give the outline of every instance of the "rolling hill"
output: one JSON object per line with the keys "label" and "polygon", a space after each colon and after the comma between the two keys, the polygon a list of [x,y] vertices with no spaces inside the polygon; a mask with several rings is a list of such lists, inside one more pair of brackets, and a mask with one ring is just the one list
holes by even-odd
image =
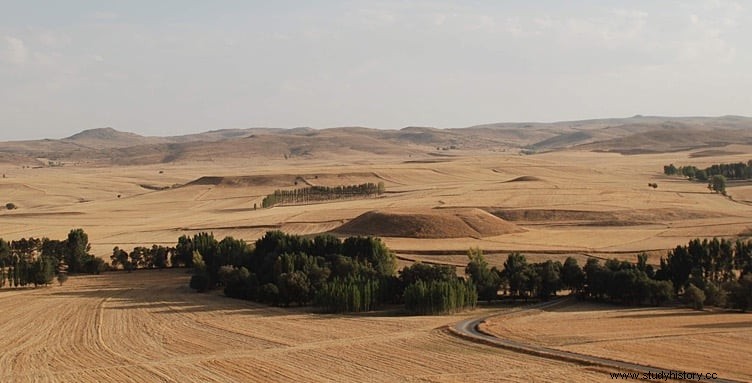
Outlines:
{"label": "rolling hill", "polygon": [[629,118],[602,119],[545,123],[497,123],[462,128],[440,129],[428,127],[408,127],[398,130],[383,130],[360,127],[342,127],[316,130],[309,128],[280,129],[262,128],[213,130],[203,133],[169,137],[147,137],[110,128],[86,130],[67,138],[24,141],[0,142],[0,162],[27,165],[46,166],[52,161],[124,165],[169,163],[187,160],[210,161],[219,159],[248,158],[283,159],[295,157],[312,158],[329,158],[333,155],[348,156],[377,155],[404,156],[450,153],[455,150],[492,151],[523,151],[530,153],[571,149],[589,151],[605,151],[625,154],[665,152],[752,142],[752,118],[736,116],[710,117],[677,117],[636,116]]}

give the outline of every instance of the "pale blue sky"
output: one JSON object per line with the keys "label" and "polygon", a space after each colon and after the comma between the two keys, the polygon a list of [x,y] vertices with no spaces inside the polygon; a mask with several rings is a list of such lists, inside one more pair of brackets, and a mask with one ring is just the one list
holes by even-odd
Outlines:
{"label": "pale blue sky", "polygon": [[0,0],[0,140],[68,136],[81,130],[108,126],[145,135],[173,135],[227,128],[308,126],[318,128],[353,125],[394,129],[410,126],[460,127],[499,121],[548,121],[637,115],[752,115],[752,3],[717,0],[679,1],[345,1],[294,2],[290,1],[4,1]]}

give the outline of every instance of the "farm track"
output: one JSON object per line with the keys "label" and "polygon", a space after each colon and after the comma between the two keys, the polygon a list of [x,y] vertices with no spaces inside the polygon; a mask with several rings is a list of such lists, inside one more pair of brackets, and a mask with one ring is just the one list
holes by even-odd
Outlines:
{"label": "farm track", "polygon": [[[500,338],[481,329],[480,325],[490,318],[497,319],[527,310],[538,309],[547,309],[566,302],[573,298],[561,298],[556,300],[532,305],[518,310],[506,311],[502,313],[490,314],[475,318],[466,319],[446,328],[449,333],[469,341],[487,345],[517,352],[581,365],[602,367],[619,371],[626,371],[637,372],[641,374],[647,373],[658,374],[673,371],[669,369],[633,363],[555,349],[538,345]],[[712,381],[722,383],[738,383],[742,381],[723,379],[718,378]]]}

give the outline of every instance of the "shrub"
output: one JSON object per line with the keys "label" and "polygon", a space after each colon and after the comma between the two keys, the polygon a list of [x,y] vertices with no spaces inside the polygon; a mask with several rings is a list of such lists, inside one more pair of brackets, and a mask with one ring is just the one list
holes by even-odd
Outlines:
{"label": "shrub", "polygon": [[702,310],[704,307],[704,302],[706,298],[704,292],[700,289],[692,284],[690,284],[685,292],[685,300],[690,306],[696,310]]}
{"label": "shrub", "polygon": [[259,297],[259,301],[273,305],[277,305],[279,298],[279,289],[274,283],[268,283],[261,286],[258,293]]}
{"label": "shrub", "polygon": [[17,208],[17,206],[13,203],[10,202],[5,205],[5,206],[7,210],[13,210]]}
{"label": "shrub", "polygon": [[197,274],[192,276],[189,285],[193,289],[200,293],[204,292],[208,289],[209,281],[206,275],[202,274]]}

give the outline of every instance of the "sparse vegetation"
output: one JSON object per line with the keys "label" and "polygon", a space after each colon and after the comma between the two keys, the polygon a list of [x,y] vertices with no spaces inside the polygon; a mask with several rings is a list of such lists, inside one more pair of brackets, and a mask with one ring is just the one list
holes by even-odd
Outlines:
{"label": "sparse vegetation", "polygon": [[6,204],[5,207],[8,210],[15,210],[17,207],[14,203],[10,202]]}

